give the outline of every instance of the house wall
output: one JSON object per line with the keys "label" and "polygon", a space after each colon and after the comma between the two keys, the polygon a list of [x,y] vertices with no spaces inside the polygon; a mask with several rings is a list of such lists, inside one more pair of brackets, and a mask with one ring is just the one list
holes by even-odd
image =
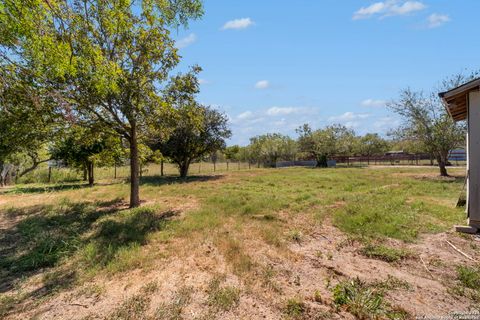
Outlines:
{"label": "house wall", "polygon": [[469,92],[468,115],[468,122],[467,145],[468,150],[467,155],[467,168],[469,177],[467,191],[467,199],[468,207],[467,207],[469,218],[469,225],[475,227],[480,228],[480,93],[479,91]]}

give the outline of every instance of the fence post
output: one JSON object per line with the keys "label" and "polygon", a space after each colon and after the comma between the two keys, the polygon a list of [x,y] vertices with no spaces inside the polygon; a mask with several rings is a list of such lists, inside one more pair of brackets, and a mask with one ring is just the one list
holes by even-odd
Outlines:
{"label": "fence post", "polygon": [[226,163],[227,167],[226,165],[226,171],[230,170],[229,169],[229,163],[227,159]]}
{"label": "fence post", "polygon": [[114,179],[117,179],[117,167],[115,162],[114,165]]}
{"label": "fence post", "polygon": [[164,175],[164,162],[162,158],[160,165],[160,171],[162,178]]}
{"label": "fence post", "polygon": [[51,174],[52,168],[53,167],[49,166],[48,175],[48,183],[52,182],[51,181]]}
{"label": "fence post", "polygon": [[242,169],[240,167],[240,161],[238,161],[238,170]]}
{"label": "fence post", "polygon": [[201,172],[201,162],[199,162],[198,174],[199,173]]}

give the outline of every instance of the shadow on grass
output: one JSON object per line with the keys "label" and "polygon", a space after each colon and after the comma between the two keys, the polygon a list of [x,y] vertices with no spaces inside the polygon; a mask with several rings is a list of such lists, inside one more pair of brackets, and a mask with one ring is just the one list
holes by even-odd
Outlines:
{"label": "shadow on grass", "polygon": [[72,203],[64,201],[55,206],[35,206],[4,211],[4,216],[22,220],[0,231],[0,293],[13,292],[19,282],[38,275],[43,277],[42,286],[22,297],[21,301],[16,301],[12,308],[22,302],[37,299],[74,284],[80,273],[89,268],[96,270],[101,269],[116,261],[122,251],[128,256],[130,248],[145,245],[148,234],[166,227],[169,217],[177,213],[169,211],[158,213],[152,208],[145,207],[127,210],[121,198],[102,202],[84,202]]}
{"label": "shadow on grass", "polygon": [[223,178],[223,175],[207,175],[203,176],[189,176],[184,178],[177,176],[146,176],[141,178],[141,185],[157,186],[173,184],[178,184],[196,182],[205,182],[219,180]]}
{"label": "shadow on grass", "polygon": [[43,193],[79,189],[89,187],[88,184],[78,183],[63,183],[61,184],[50,185],[38,186],[14,186],[14,187],[2,190],[0,188],[0,194],[12,194],[35,193]]}

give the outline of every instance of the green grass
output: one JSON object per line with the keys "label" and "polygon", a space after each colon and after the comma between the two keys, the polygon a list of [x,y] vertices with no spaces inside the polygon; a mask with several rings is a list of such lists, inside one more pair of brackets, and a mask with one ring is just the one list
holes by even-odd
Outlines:
{"label": "green grass", "polygon": [[473,267],[465,266],[458,266],[457,269],[457,279],[459,283],[456,287],[453,288],[453,292],[458,295],[465,296],[476,302],[480,302],[480,266]]}
{"label": "green grass", "polygon": [[408,258],[412,254],[404,249],[399,249],[379,244],[368,244],[359,251],[367,257],[375,259],[382,260],[388,262],[397,262],[404,259]]}
{"label": "green grass", "polygon": [[[80,182],[21,184],[1,191],[0,215],[7,221],[15,221],[0,238],[0,276],[7,280],[6,286],[12,288],[30,279],[32,274],[43,273],[42,280],[52,294],[65,288],[65,284],[74,286],[89,277],[102,273],[112,275],[137,268],[141,269],[150,266],[150,262],[176,252],[173,243],[184,238],[192,250],[205,241],[213,243],[224,257],[229,269],[243,281],[256,274],[261,275],[265,287],[277,292],[273,275],[262,275],[263,267],[252,258],[244,244],[246,240],[251,239],[280,252],[286,251],[291,243],[308,240],[312,228],[328,219],[353,239],[359,238],[367,243],[379,243],[386,238],[396,238],[407,242],[416,241],[420,234],[445,231],[465,219],[463,209],[453,207],[464,179],[441,180],[435,178],[436,169],[391,168],[386,169],[352,168],[310,169],[306,168],[272,169],[258,169],[230,172],[226,175],[204,176],[192,176],[185,180],[170,176],[161,178],[156,176],[158,167],[151,166],[142,181],[140,197],[149,203],[139,209],[129,210],[124,208],[129,195],[129,185],[123,179],[113,180],[109,176],[111,168],[99,169],[99,177],[107,178],[91,189]],[[398,261],[406,257],[405,252],[386,247],[373,246],[364,248],[364,254],[388,261]],[[13,298],[0,293],[0,311],[3,305],[10,311]],[[170,208],[183,210],[181,218],[169,218]],[[431,172],[432,178],[414,176]],[[235,296],[231,290],[223,295],[228,297]],[[186,210],[181,207],[191,204]]]}
{"label": "green grass", "polygon": [[[370,319],[374,320],[379,319],[407,319],[411,317],[404,311],[393,307],[384,299],[384,291],[385,287],[379,287],[378,284],[374,285],[370,285],[357,278],[350,280],[346,280],[336,285],[333,289],[333,300],[335,305],[340,308],[343,308],[358,319]],[[394,288],[388,287],[389,291]]]}
{"label": "green grass", "polygon": [[208,292],[208,305],[216,311],[227,311],[235,307],[239,304],[240,298],[240,291],[238,288],[231,286],[222,286],[222,282],[224,281],[224,277],[220,276],[215,276],[212,280],[209,285]]}
{"label": "green grass", "polygon": [[285,304],[284,311],[285,314],[288,318],[293,319],[299,319],[303,318],[307,310],[306,305],[302,299],[297,297],[295,297],[287,300]]}

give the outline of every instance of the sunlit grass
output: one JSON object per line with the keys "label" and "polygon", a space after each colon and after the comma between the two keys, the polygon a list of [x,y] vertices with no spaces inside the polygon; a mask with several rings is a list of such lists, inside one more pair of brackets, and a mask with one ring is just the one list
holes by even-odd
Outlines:
{"label": "sunlit grass", "polygon": [[[27,280],[31,272],[46,272],[51,275],[45,278],[54,292],[66,284],[73,285],[87,277],[93,277],[100,273],[110,275],[131,270],[148,268],[155,259],[162,259],[170,254],[180,255],[182,251],[174,243],[181,239],[186,252],[207,239],[216,246],[225,259],[231,272],[244,280],[255,273],[262,274],[264,267],[252,259],[244,247],[246,240],[260,241],[280,252],[293,243],[301,244],[307,238],[312,228],[328,220],[350,236],[364,240],[366,244],[387,238],[393,238],[408,242],[416,241],[421,234],[447,230],[464,219],[463,209],[454,208],[456,198],[463,183],[462,179],[441,180],[437,178],[435,169],[393,168],[383,169],[361,168],[313,169],[306,168],[259,169],[255,169],[201,176],[193,176],[185,180],[172,177],[143,177],[140,196],[145,202],[141,208],[131,210],[126,208],[128,203],[129,187],[125,180],[102,179],[92,189],[77,181],[57,184],[23,184],[1,190],[0,213],[4,219],[15,221],[0,243],[1,247],[13,247],[0,261],[0,275],[12,282],[12,286]],[[403,258],[388,250],[368,250],[368,256],[393,261]],[[220,300],[227,299],[227,306],[236,304],[238,300],[236,290],[230,290],[219,295]],[[0,310],[8,310],[20,299],[0,295]],[[463,175],[463,170],[457,169],[454,173]],[[64,275],[72,275],[67,282]]]}

